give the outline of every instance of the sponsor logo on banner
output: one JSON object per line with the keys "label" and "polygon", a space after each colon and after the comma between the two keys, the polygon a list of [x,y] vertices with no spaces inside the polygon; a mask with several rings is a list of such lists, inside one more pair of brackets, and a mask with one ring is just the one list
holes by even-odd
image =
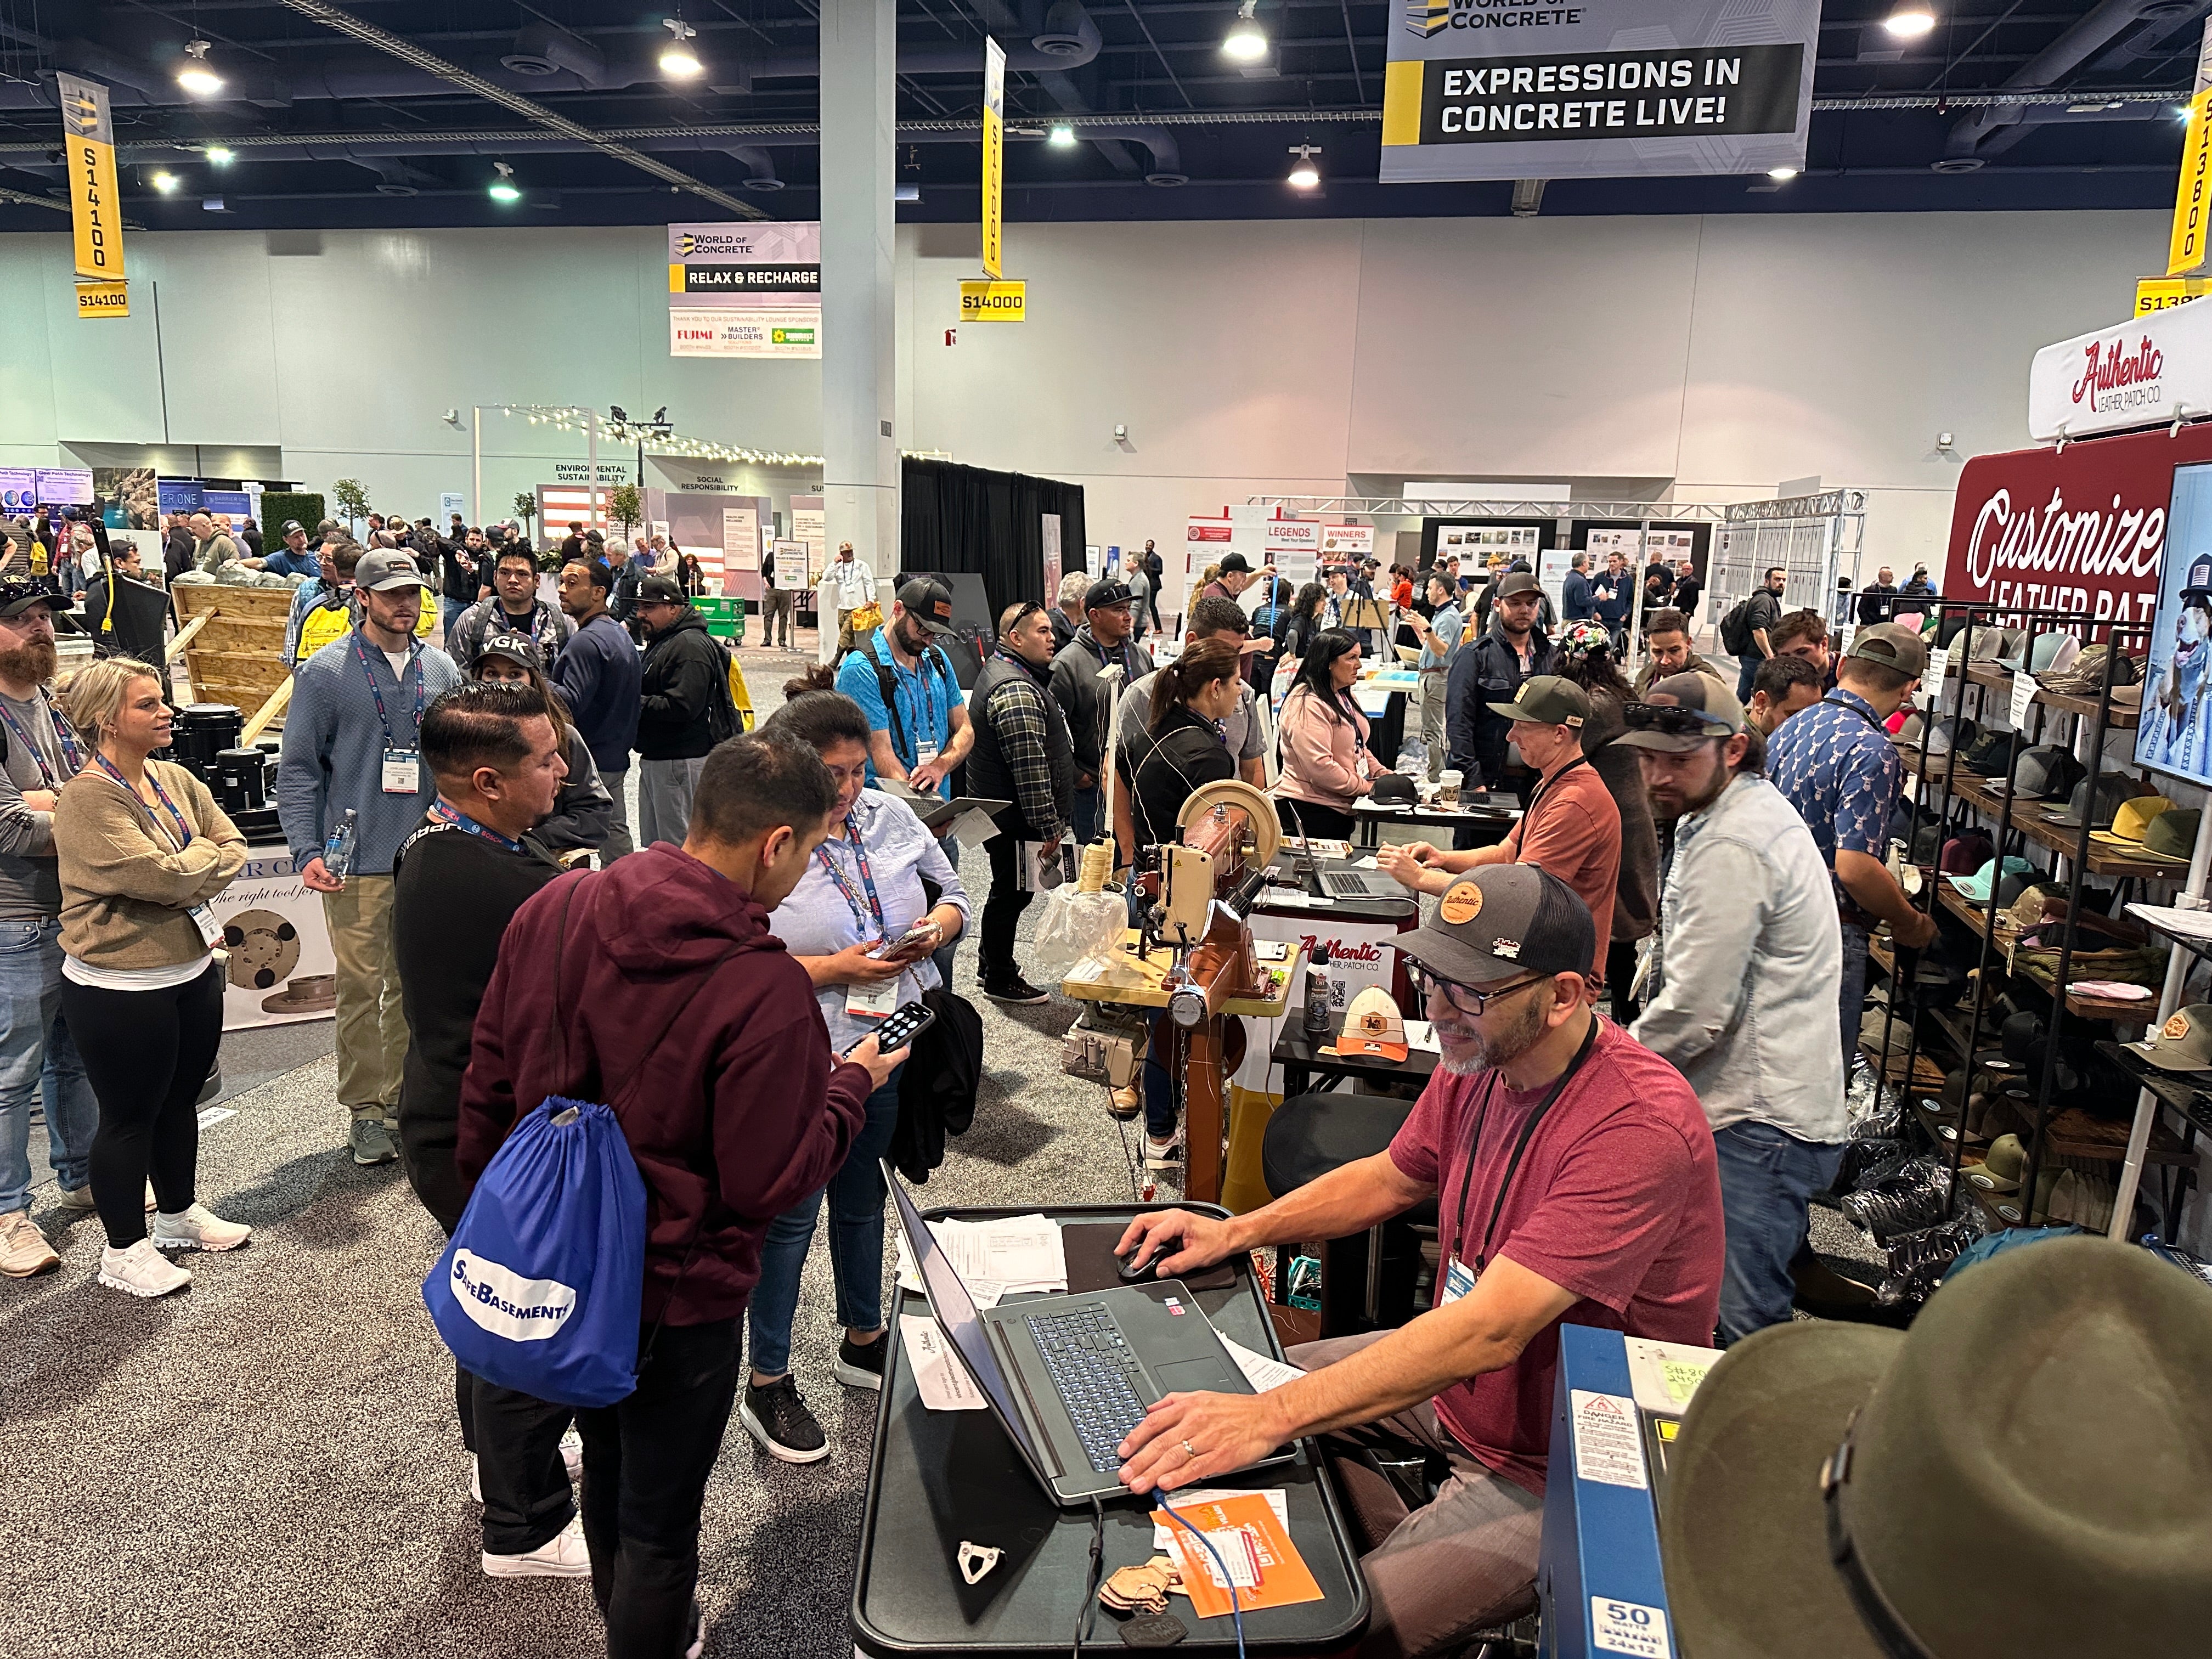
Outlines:
{"label": "sponsor logo on banner", "polygon": [[819,356],[821,254],[819,223],[811,222],[771,222],[738,225],[703,223],[669,226],[668,263],[672,356]]}
{"label": "sponsor logo on banner", "polygon": [[2160,379],[2165,357],[2147,337],[2137,339],[2131,348],[2124,336],[2103,343],[2094,340],[2084,348],[2086,362],[2071,390],[2071,401],[2101,414],[2139,408],[2154,408],[2165,401]]}
{"label": "sponsor logo on banner", "polygon": [[453,1297],[472,1322],[489,1333],[515,1341],[540,1341],[556,1335],[574,1309],[577,1294],[574,1288],[553,1279],[527,1279],[499,1263],[464,1249],[454,1251],[451,1285]]}
{"label": "sponsor logo on banner", "polygon": [[1187,542],[1194,543],[1227,544],[1232,540],[1233,526],[1226,521],[1207,520],[1191,520],[1187,526]]}
{"label": "sponsor logo on banner", "polygon": [[2027,428],[2031,437],[2045,442],[2170,422],[2178,415],[2198,416],[2212,409],[2212,307],[2177,304],[2043,347],[2034,355],[2030,373]]}

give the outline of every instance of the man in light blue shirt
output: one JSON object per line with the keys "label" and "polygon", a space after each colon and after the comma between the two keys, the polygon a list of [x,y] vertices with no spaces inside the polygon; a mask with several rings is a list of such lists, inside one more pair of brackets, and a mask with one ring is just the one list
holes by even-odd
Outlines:
{"label": "man in light blue shirt", "polygon": [[1447,747],[1447,687],[1449,662],[1465,629],[1464,617],[1455,602],[1454,585],[1441,569],[1432,571],[1427,580],[1427,593],[1434,610],[1425,624],[1415,612],[1405,619],[1422,640],[1418,667],[1421,696],[1421,736],[1426,755],[1426,773],[1430,781],[1437,781],[1444,768]]}
{"label": "man in light blue shirt", "polygon": [[1833,1179],[1847,1130],[1842,1057],[1830,1023],[1843,963],[1842,935],[1825,857],[1791,801],[1759,775],[1760,746],[1730,690],[1711,678],[1692,672],[1657,681],[1618,744],[1638,751],[1655,817],[1674,820],[1674,845],[1662,896],[1649,1002],[1632,1030],[1637,1040],[1675,1066],[1696,1091],[1714,1132],[1726,1226],[1726,1263],[1718,1329],[1723,1346],[1792,1316],[1792,1261],[1807,1243],[1808,1197]]}

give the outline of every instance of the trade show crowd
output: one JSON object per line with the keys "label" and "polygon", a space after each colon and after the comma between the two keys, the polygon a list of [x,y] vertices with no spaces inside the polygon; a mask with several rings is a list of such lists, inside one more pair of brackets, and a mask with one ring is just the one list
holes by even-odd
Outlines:
{"label": "trade show crowd", "polygon": [[[614,568],[598,538],[573,526],[549,604],[526,541],[420,523],[368,533],[289,525],[259,569],[300,578],[276,804],[295,866],[322,899],[337,963],[337,1093],[356,1163],[392,1161],[449,1235],[515,1128],[549,1097],[610,1103],[648,1203],[635,1391],[614,1404],[574,1411],[457,1370],[455,1402],[483,1504],[483,1570],[494,1576],[591,1577],[614,1656],[699,1653],[698,1534],[703,1490],[732,1415],[775,1458],[811,1463],[830,1449],[791,1374],[804,1262],[826,1197],[840,1382],[878,1389],[884,1373],[883,1158],[908,1113],[975,1076],[951,970],[959,939],[978,925],[981,988],[1003,1004],[1046,1001],[1015,963],[1017,921],[1064,851],[1111,839],[1117,871],[1140,870],[1206,782],[1238,777],[1268,790],[1288,835],[1346,836],[1367,798],[1411,799],[1415,781],[1383,763],[1353,688],[1382,641],[1417,656],[1427,779],[1519,810],[1496,845],[1385,844],[1376,861],[1425,905],[1401,946],[1444,1064],[1388,1149],[1229,1220],[1170,1209],[1133,1223],[1123,1246],[1175,1275],[1258,1247],[1353,1234],[1436,1198],[1443,1255],[1435,1317],[1293,1352],[1308,1376],[1261,1395],[1171,1395],[1121,1446],[1131,1490],[1176,1489],[1240,1468],[1293,1437],[1389,1429],[1432,1451],[1448,1474],[1411,1513],[1346,1461],[1374,1611],[1363,1653],[1435,1653],[1532,1604],[1561,1320],[1724,1346],[1787,1319],[1808,1251],[1808,1204],[1838,1167],[1871,930],[1911,945],[1931,928],[1882,862],[1902,765],[1885,729],[1927,665],[1916,629],[1877,621],[1838,655],[1819,615],[1761,605],[1737,684],[1694,649],[1692,570],[1572,568],[1556,623],[1530,571],[1339,568],[1298,590],[1232,552],[1192,592],[1172,659],[1154,663],[1162,577],[1156,555],[1002,611],[989,653],[964,691],[946,651],[953,596],[939,580],[909,575],[883,616],[873,573],[842,548],[820,586],[842,647],[750,731],[681,567],[650,537]],[[29,1216],[28,1109],[43,1097],[61,1206],[99,1212],[100,1285],[145,1297],[190,1282],[175,1253],[232,1251],[250,1234],[198,1200],[196,1103],[221,1040],[223,974],[211,903],[241,868],[246,842],[199,779],[167,758],[173,720],[155,666],[118,653],[56,682],[55,617],[76,604],[68,581],[28,574],[0,580],[0,900],[11,935],[0,956],[0,1273],[46,1272],[59,1260]],[[951,800],[958,793],[997,807],[980,923],[937,803]],[[1175,1080],[1157,1057],[1112,1109],[1145,1115],[1146,1159],[1172,1165],[1182,1133]],[[917,1001],[939,1014],[921,1049],[878,1052],[876,1023]],[[196,571],[220,571],[228,532],[191,521]],[[443,648],[425,640],[424,608],[442,600]]]}

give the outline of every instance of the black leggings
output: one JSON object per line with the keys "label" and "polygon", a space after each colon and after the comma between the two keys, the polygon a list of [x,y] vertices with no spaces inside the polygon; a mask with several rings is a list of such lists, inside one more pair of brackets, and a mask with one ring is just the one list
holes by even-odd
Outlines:
{"label": "black leggings", "polygon": [[222,1027],[223,973],[214,963],[200,976],[179,987],[153,991],[118,991],[83,986],[64,977],[61,989],[62,1005],[99,1104],[99,1124],[89,1157],[90,1185],[111,1248],[125,1250],[148,1235],[142,1193],[149,1175],[161,1210],[180,1214],[194,1202],[198,1136],[198,1100],[218,1053]]}

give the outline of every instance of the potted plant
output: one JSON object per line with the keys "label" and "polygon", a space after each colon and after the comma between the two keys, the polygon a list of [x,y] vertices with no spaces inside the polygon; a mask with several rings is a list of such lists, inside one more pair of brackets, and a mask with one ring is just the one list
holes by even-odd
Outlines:
{"label": "potted plant", "polygon": [[358,479],[341,478],[333,482],[331,489],[331,498],[347,519],[349,530],[357,538],[362,534],[365,520],[371,510],[371,505],[364,487]]}
{"label": "potted plant", "polygon": [[623,483],[613,487],[607,494],[608,509],[611,518],[621,523],[623,530],[623,544],[627,546],[635,526],[643,521],[644,514],[640,489],[634,484]]}
{"label": "potted plant", "polygon": [[520,521],[527,536],[530,526],[538,514],[538,503],[534,491],[519,491],[514,498],[513,506],[516,515]]}

